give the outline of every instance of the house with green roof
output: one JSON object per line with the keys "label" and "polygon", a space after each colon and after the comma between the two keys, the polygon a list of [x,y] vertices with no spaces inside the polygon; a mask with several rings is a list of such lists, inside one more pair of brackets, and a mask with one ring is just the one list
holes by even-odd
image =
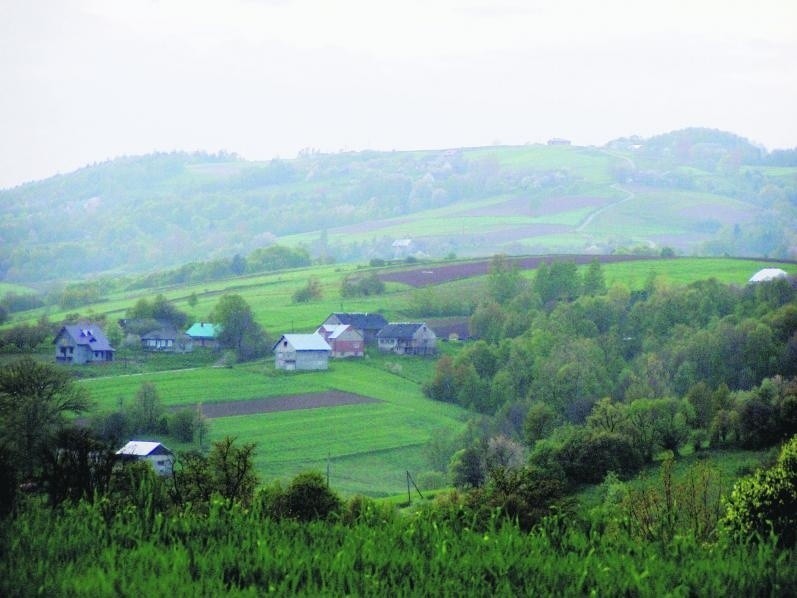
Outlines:
{"label": "house with green roof", "polygon": [[218,336],[221,330],[220,326],[215,324],[204,322],[196,322],[185,332],[192,340],[195,346],[218,348]]}

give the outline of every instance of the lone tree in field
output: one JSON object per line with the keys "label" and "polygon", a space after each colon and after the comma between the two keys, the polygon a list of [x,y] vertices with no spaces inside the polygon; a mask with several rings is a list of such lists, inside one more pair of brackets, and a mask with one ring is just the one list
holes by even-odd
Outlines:
{"label": "lone tree in field", "polygon": [[222,347],[234,350],[239,361],[244,361],[265,355],[269,344],[268,336],[260,325],[255,321],[253,313],[250,307],[240,295],[235,294],[221,296],[209,319],[221,327],[218,339]]}
{"label": "lone tree in field", "polygon": [[79,414],[89,409],[90,402],[85,390],[75,386],[71,374],[57,365],[38,362],[28,356],[0,369],[0,438],[0,442],[19,464],[27,477],[37,473],[40,467],[40,456],[59,428],[64,424],[66,413]]}

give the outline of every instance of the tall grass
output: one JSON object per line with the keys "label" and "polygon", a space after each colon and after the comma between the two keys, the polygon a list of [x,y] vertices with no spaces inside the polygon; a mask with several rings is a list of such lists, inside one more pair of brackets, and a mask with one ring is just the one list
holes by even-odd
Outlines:
{"label": "tall grass", "polygon": [[558,518],[529,534],[499,518],[481,530],[433,515],[380,517],[375,523],[362,518],[353,523],[276,521],[261,517],[257,508],[247,511],[216,504],[205,518],[191,514],[142,516],[132,508],[107,517],[101,505],[70,507],[61,514],[38,507],[28,509],[4,528],[0,564],[0,595],[80,595],[145,594],[183,596],[210,595],[400,595],[485,596],[506,595],[624,595],[645,596],[792,595],[797,587],[797,569],[794,551],[779,550],[772,539],[746,544],[719,543],[703,544],[687,536],[664,543],[638,543],[627,537],[605,537]]}

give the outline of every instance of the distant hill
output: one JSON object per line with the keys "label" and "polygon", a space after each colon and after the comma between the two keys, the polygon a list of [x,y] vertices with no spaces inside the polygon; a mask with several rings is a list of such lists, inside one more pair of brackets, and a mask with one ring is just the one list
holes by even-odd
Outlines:
{"label": "distant hill", "polygon": [[705,129],[686,129],[647,139],[621,138],[601,147],[577,147],[563,143],[407,152],[306,153],[294,159],[250,163],[233,154],[173,153],[121,158],[85,167],[72,173],[0,191],[0,279],[11,282],[32,282],[173,268],[187,262],[241,256],[271,245],[302,245],[312,257],[342,261],[422,255],[488,255],[496,252],[519,253],[635,251],[656,253],[665,245],[685,253],[795,257],[797,236],[791,223],[797,221],[797,151],[768,152],[733,134]]}

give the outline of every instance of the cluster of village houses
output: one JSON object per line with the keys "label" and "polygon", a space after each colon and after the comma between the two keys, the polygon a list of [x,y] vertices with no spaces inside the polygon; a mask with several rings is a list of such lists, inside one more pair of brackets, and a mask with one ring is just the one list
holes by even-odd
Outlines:
{"label": "cluster of village houses", "polygon": [[[424,323],[388,323],[382,315],[377,313],[333,313],[312,334],[283,334],[273,347],[276,368],[286,370],[326,370],[330,358],[364,358],[366,346],[376,346],[381,351],[407,355],[432,355],[436,353],[437,335]],[[80,324],[64,325],[54,339],[56,362],[80,364],[112,361],[115,351],[99,325],[85,322]],[[200,322],[193,324],[184,334],[167,327],[141,335],[141,345],[144,350],[168,352],[189,352],[196,346],[217,347],[218,327],[209,323]],[[149,462],[159,475],[170,475],[174,461],[174,453],[159,442],[132,440],[116,452],[120,460],[143,460]]]}
{"label": "cluster of village houses", "polygon": [[[422,322],[388,323],[380,313],[333,313],[311,334],[283,334],[273,347],[276,368],[286,370],[327,370],[330,358],[364,358],[366,346],[376,346],[380,351],[406,355],[435,355],[437,338],[434,331]],[[54,339],[56,362],[80,364],[113,361],[115,351],[100,326],[93,323],[63,325]],[[191,351],[197,346],[214,348],[218,346],[219,326],[210,323],[197,322],[183,333],[167,326],[141,335],[141,345],[144,350],[182,353]]]}

